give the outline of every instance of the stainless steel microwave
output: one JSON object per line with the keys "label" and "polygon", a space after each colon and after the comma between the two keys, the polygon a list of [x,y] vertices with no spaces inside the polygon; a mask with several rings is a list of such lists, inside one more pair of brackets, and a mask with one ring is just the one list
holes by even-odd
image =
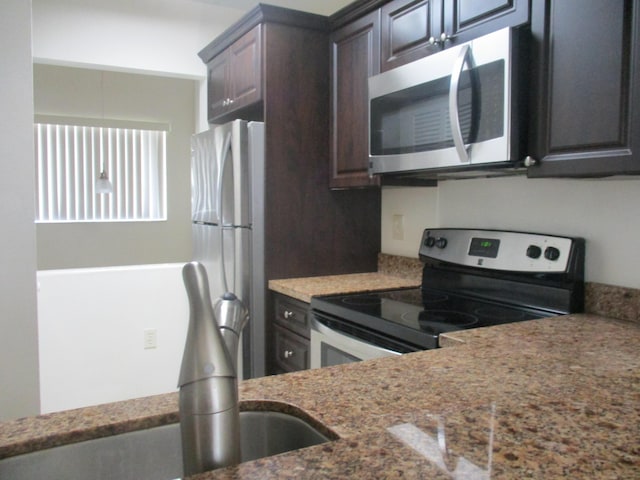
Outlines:
{"label": "stainless steel microwave", "polygon": [[519,110],[517,69],[519,40],[516,29],[506,28],[465,43],[451,47],[432,55],[369,78],[369,174],[436,171],[465,171],[478,168],[514,166],[519,162],[520,136],[518,129]]}

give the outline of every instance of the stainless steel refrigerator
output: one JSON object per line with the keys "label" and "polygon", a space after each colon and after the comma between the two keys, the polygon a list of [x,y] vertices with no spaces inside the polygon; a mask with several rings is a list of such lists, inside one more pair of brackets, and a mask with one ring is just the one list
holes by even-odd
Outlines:
{"label": "stainless steel refrigerator", "polygon": [[193,258],[206,266],[213,303],[226,291],[234,293],[249,309],[249,321],[242,334],[242,346],[239,350],[238,378],[251,378],[265,375],[265,305],[266,285],[264,273],[264,124],[260,122],[250,122],[236,120],[220,126],[212,126],[210,130],[191,136],[191,175]]}

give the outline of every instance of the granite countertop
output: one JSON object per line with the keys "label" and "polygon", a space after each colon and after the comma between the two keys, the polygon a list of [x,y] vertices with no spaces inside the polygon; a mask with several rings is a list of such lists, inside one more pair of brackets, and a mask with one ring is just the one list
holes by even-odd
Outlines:
{"label": "granite countertop", "polygon": [[[640,325],[593,315],[579,314],[451,333],[444,343],[450,347],[345,365],[249,380],[239,384],[243,410],[264,407],[303,413],[341,437],[332,442],[199,475],[196,479],[379,478],[555,479],[566,478],[640,478],[640,353]],[[177,393],[0,423],[0,457],[65,441],[82,439],[177,420]]]}
{"label": "granite countertop", "polygon": [[372,272],[370,273],[363,273],[299,278],[276,280],[269,280],[268,285],[270,290],[295,298],[304,302],[310,303],[312,296],[352,293],[401,288],[416,287],[420,286],[420,278],[408,278],[386,274],[381,272]]}

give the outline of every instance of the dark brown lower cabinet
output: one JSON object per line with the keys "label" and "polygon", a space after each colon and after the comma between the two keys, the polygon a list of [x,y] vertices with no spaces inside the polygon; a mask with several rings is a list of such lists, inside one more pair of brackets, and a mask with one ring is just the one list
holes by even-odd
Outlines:
{"label": "dark brown lower cabinet", "polygon": [[274,307],[271,325],[272,329],[271,356],[271,373],[276,374],[310,369],[309,344],[310,331],[308,315],[309,309],[309,304],[284,295],[273,293],[272,298]]}
{"label": "dark brown lower cabinet", "polygon": [[277,325],[274,328],[274,361],[275,365],[274,372],[276,374],[309,369],[309,340]]}

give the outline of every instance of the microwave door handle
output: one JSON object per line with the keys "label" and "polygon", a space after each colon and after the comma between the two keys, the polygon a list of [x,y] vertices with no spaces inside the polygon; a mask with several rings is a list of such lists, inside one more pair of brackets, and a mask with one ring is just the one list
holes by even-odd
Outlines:
{"label": "microwave door handle", "polygon": [[465,63],[469,62],[470,68],[473,68],[473,60],[471,54],[471,49],[469,45],[463,45],[457,58],[454,64],[450,85],[449,98],[449,111],[452,136],[457,153],[461,163],[469,163],[469,155],[463,139],[460,122],[458,99],[458,93],[460,80]]}

